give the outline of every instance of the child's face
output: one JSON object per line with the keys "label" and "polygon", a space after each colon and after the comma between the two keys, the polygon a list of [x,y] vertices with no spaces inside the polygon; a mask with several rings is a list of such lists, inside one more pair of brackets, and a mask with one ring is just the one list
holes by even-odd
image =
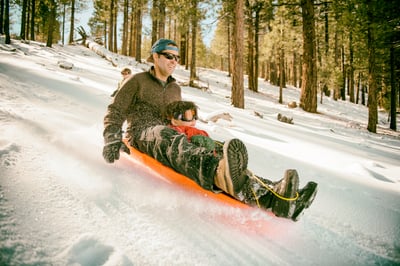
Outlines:
{"label": "child's face", "polygon": [[171,120],[171,124],[175,126],[195,126],[196,122],[196,121],[194,118],[194,114],[192,110],[186,110],[184,114],[184,117],[186,121],[181,120],[173,118]]}

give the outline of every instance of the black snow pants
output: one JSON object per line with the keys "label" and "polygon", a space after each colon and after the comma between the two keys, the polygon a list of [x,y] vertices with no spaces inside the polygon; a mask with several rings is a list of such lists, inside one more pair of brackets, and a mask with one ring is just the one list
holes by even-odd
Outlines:
{"label": "black snow pants", "polygon": [[157,126],[153,126],[140,131],[135,131],[135,133],[131,135],[130,144],[138,150],[147,154],[163,164],[188,177],[193,180],[204,189],[209,190],[213,190],[213,186],[216,169],[221,158],[203,147],[196,146],[188,141],[186,135],[180,133],[166,126],[159,125]]}

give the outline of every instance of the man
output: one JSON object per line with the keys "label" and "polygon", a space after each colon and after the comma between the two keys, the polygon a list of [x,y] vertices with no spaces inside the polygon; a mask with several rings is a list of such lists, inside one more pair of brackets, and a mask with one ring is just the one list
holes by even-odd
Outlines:
{"label": "man", "polygon": [[[199,185],[205,189],[214,191],[219,189],[240,200],[250,204],[267,201],[267,205],[262,207],[269,208],[275,203],[280,212],[273,212],[277,215],[294,219],[294,213],[298,213],[309,206],[303,203],[301,209],[294,207],[294,201],[298,198],[304,198],[306,193],[297,192],[298,186],[298,179],[297,172],[291,172],[283,179],[276,183],[265,184],[265,187],[254,192],[260,186],[254,176],[247,169],[248,157],[245,145],[239,139],[234,139],[224,142],[223,153],[216,156],[213,151],[189,142],[186,136],[167,126],[164,115],[166,106],[170,103],[182,100],[181,89],[172,76],[171,76],[179,61],[179,49],[174,41],[166,39],[160,39],[152,46],[150,58],[146,59],[154,64],[149,71],[138,73],[125,82],[108,107],[104,120],[104,129],[103,133],[105,144],[103,151],[103,156],[107,162],[112,163],[119,158],[120,150],[130,152],[122,141],[122,125],[127,120],[127,130],[126,135],[130,145],[195,181]],[[271,186],[271,190],[279,190],[282,197],[275,199],[266,186]],[[306,197],[309,199],[314,197],[316,193]]]}
{"label": "man", "polygon": [[[166,39],[160,39],[152,47],[151,54],[147,61],[154,63],[149,71],[136,74],[124,83],[112,102],[108,107],[104,120],[104,133],[105,145],[103,151],[103,155],[106,161],[111,163],[119,158],[119,149],[127,150],[122,141],[122,133],[121,129],[125,120],[128,124],[126,136],[132,146],[156,159],[162,163],[187,176],[207,190],[213,190],[215,172],[220,163],[221,189],[232,191],[242,186],[246,178],[243,173],[247,166],[247,152],[242,142],[238,140],[227,141],[225,156],[228,152],[232,154],[228,161],[226,157],[222,158],[215,157],[212,152],[192,144],[182,135],[167,126],[163,115],[167,104],[181,99],[181,89],[171,75],[177,66],[179,59],[179,49],[174,41]],[[226,177],[222,177],[225,173]]]}

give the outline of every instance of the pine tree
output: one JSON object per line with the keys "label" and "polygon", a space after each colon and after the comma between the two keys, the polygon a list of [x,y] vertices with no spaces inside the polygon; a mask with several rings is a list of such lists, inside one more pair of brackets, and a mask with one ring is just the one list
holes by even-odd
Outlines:
{"label": "pine tree", "polygon": [[303,64],[302,75],[303,73],[302,82],[300,100],[300,105],[305,111],[314,113],[317,112],[317,80],[316,49],[316,45],[314,13],[314,7],[313,0],[301,0],[301,4],[303,20]]}
{"label": "pine tree", "polygon": [[233,35],[232,68],[232,84],[231,101],[233,106],[239,108],[244,108],[244,79],[243,74],[244,36],[244,21],[243,17],[244,13],[244,4],[243,0],[236,0],[234,7],[234,17]]}

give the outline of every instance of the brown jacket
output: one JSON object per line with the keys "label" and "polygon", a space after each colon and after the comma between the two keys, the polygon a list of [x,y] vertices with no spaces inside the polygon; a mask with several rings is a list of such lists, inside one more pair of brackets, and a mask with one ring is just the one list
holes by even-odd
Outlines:
{"label": "brown jacket", "polygon": [[103,135],[106,136],[111,133],[115,133],[121,130],[123,123],[127,120],[127,130],[128,136],[135,132],[141,131],[148,127],[158,125],[165,124],[163,114],[166,105],[174,101],[182,100],[181,89],[172,76],[169,77],[165,85],[155,77],[154,66],[149,71],[140,73],[134,75],[124,82],[121,88],[115,96],[112,102],[107,108],[107,112],[104,118],[104,130]]}

